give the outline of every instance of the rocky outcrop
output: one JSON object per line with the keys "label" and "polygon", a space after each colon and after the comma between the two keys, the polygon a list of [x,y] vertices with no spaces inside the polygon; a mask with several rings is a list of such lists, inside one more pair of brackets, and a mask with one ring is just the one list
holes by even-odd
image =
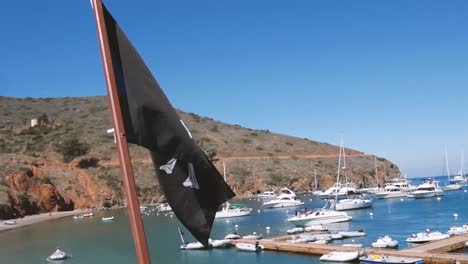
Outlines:
{"label": "rocky outcrop", "polygon": [[13,173],[5,177],[5,183],[9,188],[10,198],[12,202],[13,206],[20,215],[33,214],[43,212],[74,210],[74,202],[71,200],[67,200],[62,196],[51,182],[40,180],[42,179],[34,175],[29,175],[26,173]]}

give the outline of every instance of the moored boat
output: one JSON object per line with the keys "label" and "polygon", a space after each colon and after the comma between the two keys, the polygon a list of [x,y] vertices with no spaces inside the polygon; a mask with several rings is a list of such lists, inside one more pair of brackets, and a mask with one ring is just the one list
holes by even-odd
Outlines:
{"label": "moored boat", "polygon": [[422,243],[439,240],[445,239],[449,237],[450,237],[450,235],[441,233],[442,232],[433,232],[428,229],[427,228],[426,232],[421,232],[416,234],[412,234],[412,236],[406,239],[407,242],[412,243]]}
{"label": "moored boat", "polygon": [[242,204],[230,204],[227,201],[221,210],[216,212],[215,219],[229,218],[236,217],[246,216],[250,215],[251,212],[251,208],[247,208]]}
{"label": "moored boat", "polygon": [[172,212],[172,210],[171,206],[167,203],[161,203],[163,204],[159,204],[156,208],[156,210],[160,213],[168,212]]}
{"label": "moored boat", "polygon": [[422,264],[424,263],[422,259],[417,258],[401,257],[396,256],[376,255],[367,255],[360,258],[359,257],[360,264],[375,264],[379,263],[394,264]]}
{"label": "moored boat", "polygon": [[343,238],[357,237],[366,236],[366,233],[364,231],[360,230],[356,231],[340,231],[337,233],[343,236]]}
{"label": "moored boat", "polygon": [[293,234],[300,233],[304,232],[304,228],[299,227],[295,227],[297,228],[294,228],[287,230],[288,235],[289,234]]}
{"label": "moored boat", "polygon": [[407,197],[412,198],[418,199],[419,198],[428,198],[440,196],[443,196],[444,194],[443,190],[439,187],[438,182],[439,181],[434,181],[433,179],[429,179],[424,182],[418,186],[416,190],[408,194]]}
{"label": "moored boat", "polygon": [[238,234],[236,233],[238,232],[234,232],[234,233],[229,234],[224,237],[224,239],[233,240],[242,238],[242,236]]}
{"label": "moored boat", "polygon": [[359,257],[359,253],[358,251],[346,252],[333,251],[329,253],[322,255],[320,258],[321,261],[327,261],[344,262],[351,261],[356,259]]}
{"label": "moored boat", "polygon": [[225,248],[231,246],[230,240],[226,239],[218,240],[211,240],[210,238],[209,242],[210,246],[214,248]]}
{"label": "moored boat", "polygon": [[466,224],[460,227],[454,226],[456,227],[452,227],[448,230],[447,234],[452,235],[458,235],[468,233],[468,224]]}
{"label": "moored boat", "polygon": [[109,216],[111,217],[102,217],[102,221],[113,221],[114,220],[114,216]]}
{"label": "moored boat", "polygon": [[67,253],[63,251],[58,248],[57,248],[55,252],[50,255],[47,259],[48,261],[63,260],[67,259],[67,258],[71,257],[71,256],[67,254]]}
{"label": "moored boat", "polygon": [[371,246],[375,248],[394,248],[398,247],[398,242],[397,240],[393,240],[390,236],[383,236],[385,237],[378,238],[377,241],[372,243]]}
{"label": "moored boat", "polygon": [[255,244],[245,243],[236,243],[236,248],[242,251],[255,252],[259,252],[263,250],[264,248],[264,246],[259,244],[257,241]]}
{"label": "moored boat", "polygon": [[265,191],[259,194],[257,194],[257,198],[268,199],[274,198],[278,196],[274,193],[274,191],[270,190],[272,191]]}
{"label": "moored boat", "polygon": [[18,223],[16,221],[12,220],[7,220],[9,221],[5,221],[4,224],[7,225],[15,225]]}
{"label": "moored boat", "polygon": [[190,250],[201,249],[205,249],[205,247],[202,243],[198,242],[191,242],[189,243],[185,243],[181,245],[179,249],[184,250]]}
{"label": "moored boat", "polygon": [[339,212],[335,210],[335,201],[331,200],[326,203],[324,207],[318,210],[308,214],[303,214],[289,218],[286,220],[291,223],[297,226],[308,226],[324,224],[342,222],[351,221],[352,217],[347,215],[345,212]]}
{"label": "moored boat", "polygon": [[361,196],[357,196],[354,198],[349,198],[340,200],[336,203],[335,207],[337,211],[350,210],[365,208],[367,208],[371,207],[373,203],[372,199],[366,199]]}
{"label": "moored boat", "polygon": [[376,193],[375,192],[375,197],[379,199],[386,199],[395,198],[406,197],[408,193],[401,188],[397,186],[391,184],[387,184],[383,190]]}
{"label": "moored boat", "polygon": [[298,206],[304,204],[304,202],[295,199],[287,195],[284,195],[282,194],[270,201],[263,203],[263,207],[264,206],[268,208],[274,208],[293,207]]}
{"label": "moored boat", "polygon": [[262,234],[258,234],[255,232],[251,233],[253,234],[243,236],[242,238],[247,239],[249,239],[258,240],[263,238]]}
{"label": "moored boat", "polygon": [[280,191],[280,195],[287,196],[293,198],[297,197],[296,196],[296,195],[293,191],[286,187],[282,188]]}

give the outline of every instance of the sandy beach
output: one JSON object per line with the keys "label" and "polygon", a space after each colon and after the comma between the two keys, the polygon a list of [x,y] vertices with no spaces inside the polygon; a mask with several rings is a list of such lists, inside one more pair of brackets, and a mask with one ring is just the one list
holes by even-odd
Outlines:
{"label": "sandy beach", "polygon": [[[36,215],[26,216],[22,218],[16,219],[4,220],[0,222],[0,232],[14,229],[23,227],[37,223],[52,220],[71,216],[76,215],[83,213],[91,212],[91,210],[77,210],[73,211],[67,211],[59,212],[45,213]],[[8,221],[13,221],[16,223],[11,225],[5,223]]]}

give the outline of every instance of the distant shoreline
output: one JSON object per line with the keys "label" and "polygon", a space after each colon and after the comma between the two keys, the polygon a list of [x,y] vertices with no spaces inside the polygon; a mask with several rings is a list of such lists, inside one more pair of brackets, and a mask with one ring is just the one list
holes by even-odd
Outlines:
{"label": "distant shoreline", "polygon": [[[0,223],[0,233],[3,232],[20,228],[28,226],[34,224],[47,221],[68,217],[75,215],[80,215],[78,214],[85,213],[93,211],[85,209],[85,210],[64,211],[58,212],[52,212],[26,216],[22,218],[15,219],[3,220]],[[6,221],[14,221],[17,223],[12,225],[5,224]]]}

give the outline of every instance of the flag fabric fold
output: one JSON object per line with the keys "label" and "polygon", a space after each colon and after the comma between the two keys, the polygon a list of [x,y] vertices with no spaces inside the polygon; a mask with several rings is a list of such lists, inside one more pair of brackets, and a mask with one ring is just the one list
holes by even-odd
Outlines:
{"label": "flag fabric fold", "polygon": [[190,131],[179,117],[157,82],[132,44],[103,4],[104,17],[107,30],[107,37],[111,53],[112,64],[116,80],[119,99],[127,141],[144,147],[150,150],[160,186],[175,214],[184,226],[191,232],[193,236],[207,247],[209,237],[216,212],[220,205],[235,195],[210,160],[192,138]]}

